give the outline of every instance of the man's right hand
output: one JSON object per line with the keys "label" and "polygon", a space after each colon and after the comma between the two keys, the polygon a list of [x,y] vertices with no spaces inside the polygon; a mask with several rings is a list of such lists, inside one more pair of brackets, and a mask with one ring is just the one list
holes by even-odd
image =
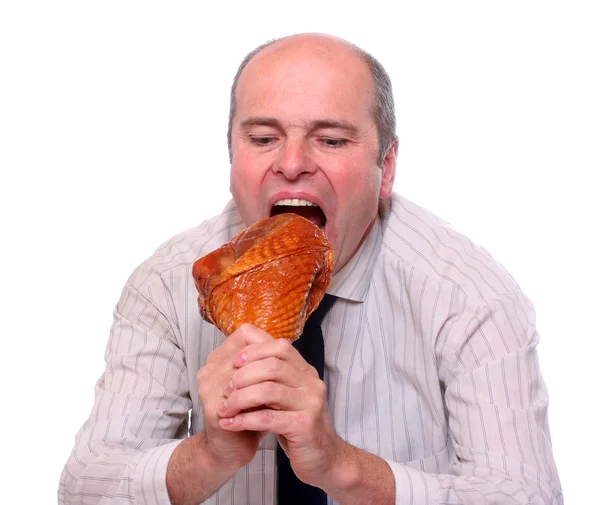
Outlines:
{"label": "man's right hand", "polygon": [[209,456],[215,464],[226,472],[232,470],[236,471],[250,462],[256,453],[258,445],[265,434],[257,432],[244,431],[236,433],[223,430],[219,425],[218,409],[226,399],[224,391],[236,370],[233,363],[234,357],[248,345],[272,340],[272,336],[247,324],[241,326],[234,332],[217,348],[209,354],[206,364],[199,371],[197,376],[200,400],[203,405],[206,437]]}
{"label": "man's right hand", "polygon": [[172,505],[194,505],[204,501],[211,496],[241,468],[251,461],[264,434],[259,432],[247,431],[234,432],[223,430],[219,425],[218,409],[226,398],[224,392],[236,369],[233,362],[234,357],[248,345],[267,341],[273,339],[269,334],[250,325],[242,325],[234,332],[217,348],[209,354],[206,364],[197,373],[200,400],[204,411],[205,430],[179,443],[173,453],[168,464],[166,480],[169,495]]}

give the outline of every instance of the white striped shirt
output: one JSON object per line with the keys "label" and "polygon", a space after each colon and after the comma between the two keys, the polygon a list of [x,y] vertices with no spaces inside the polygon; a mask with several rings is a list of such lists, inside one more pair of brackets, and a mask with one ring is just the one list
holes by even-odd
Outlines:
{"label": "white striped shirt", "polygon": [[[323,322],[328,401],[335,428],[343,439],[386,460],[394,473],[397,505],[488,504],[563,504],[563,500],[551,448],[547,417],[547,394],[539,371],[536,347],[538,340],[533,307],[510,275],[483,250],[430,213],[396,194],[381,205],[379,217],[357,254],[335,277],[328,292],[340,297]],[[169,504],[165,480],[168,459],[181,439],[204,428],[196,375],[210,353],[225,337],[199,315],[191,268],[195,260],[228,241],[245,227],[233,202],[229,203],[222,214],[171,239],[131,275],[116,307],[106,354],[106,370],[96,385],[94,409],[76,437],[75,446],[62,474],[58,492],[58,502],[73,504],[117,503],[143,505]],[[253,460],[204,503],[266,505],[276,503],[275,436],[268,435]]]}

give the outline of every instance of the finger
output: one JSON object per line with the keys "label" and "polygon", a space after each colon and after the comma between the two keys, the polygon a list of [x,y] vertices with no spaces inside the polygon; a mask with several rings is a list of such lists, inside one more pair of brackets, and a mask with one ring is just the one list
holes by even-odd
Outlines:
{"label": "finger", "polygon": [[284,410],[297,411],[310,408],[312,404],[308,390],[288,387],[279,383],[267,381],[234,391],[226,400],[221,403],[218,410],[218,415],[224,418],[229,417],[233,417],[243,411],[265,407],[277,410]]}
{"label": "finger", "polygon": [[220,419],[219,424],[221,428],[227,431],[266,431],[288,438],[292,433],[293,427],[303,423],[306,424],[306,430],[314,430],[315,428],[304,422],[305,417],[299,413],[265,408],[256,410],[249,412],[244,412],[232,417]]}
{"label": "finger", "polygon": [[227,339],[233,339],[245,345],[249,345],[274,340],[272,336],[263,330],[249,323],[244,323],[237,328]]}
{"label": "finger", "polygon": [[233,362],[236,367],[242,367],[250,363],[268,358],[273,357],[286,361],[291,366],[301,371],[311,371],[317,376],[319,375],[314,368],[306,362],[302,356],[291,344],[288,340],[280,338],[249,345],[234,357]]}
{"label": "finger", "polygon": [[[231,380],[225,388],[224,392],[225,396],[229,396],[234,390],[244,388],[259,383],[268,381],[277,382],[294,388],[300,387],[306,383],[306,373],[299,371],[290,365],[287,361],[274,357],[269,357],[261,360],[252,362],[236,370]],[[309,379],[314,380],[315,376],[308,375]]]}
{"label": "finger", "polygon": [[248,323],[244,323],[226,338],[224,342],[210,353],[207,361],[220,361],[224,359],[228,359],[238,353],[246,347],[250,345],[258,344],[266,341],[273,340],[273,337],[264,331]]}

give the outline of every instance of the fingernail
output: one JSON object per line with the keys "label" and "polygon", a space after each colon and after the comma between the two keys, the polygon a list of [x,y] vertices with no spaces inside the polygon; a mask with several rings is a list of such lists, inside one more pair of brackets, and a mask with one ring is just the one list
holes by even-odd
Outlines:
{"label": "fingernail", "polygon": [[223,401],[219,407],[219,411],[224,412],[227,410],[227,402],[225,399],[224,403]]}
{"label": "fingernail", "polygon": [[226,425],[231,425],[233,422],[233,418],[224,418],[220,420],[222,421],[221,422]]}
{"label": "fingernail", "polygon": [[237,356],[235,361],[236,361],[237,364],[242,365],[246,363],[248,358],[247,354],[245,351]]}
{"label": "fingernail", "polygon": [[225,395],[227,395],[227,396],[233,392],[234,387],[232,381],[229,381],[224,390]]}

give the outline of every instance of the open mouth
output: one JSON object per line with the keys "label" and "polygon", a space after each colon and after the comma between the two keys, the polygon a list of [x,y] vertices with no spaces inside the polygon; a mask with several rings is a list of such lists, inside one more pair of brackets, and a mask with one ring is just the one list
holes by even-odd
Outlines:
{"label": "open mouth", "polygon": [[326,222],[325,214],[319,206],[307,200],[297,199],[284,199],[276,202],[271,210],[271,216],[273,216],[284,213],[295,213],[307,219],[322,229],[324,229]]}

